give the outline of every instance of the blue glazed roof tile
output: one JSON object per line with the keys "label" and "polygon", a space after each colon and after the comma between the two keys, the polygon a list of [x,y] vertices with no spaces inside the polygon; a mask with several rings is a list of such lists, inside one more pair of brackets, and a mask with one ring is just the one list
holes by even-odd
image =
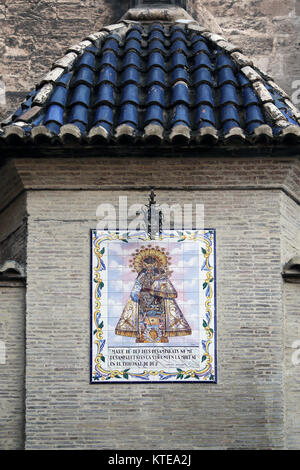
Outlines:
{"label": "blue glazed roof tile", "polygon": [[34,88],[33,90],[29,92],[26,96],[26,99],[32,98],[36,96],[37,92],[36,88],[35,90]]}
{"label": "blue glazed roof tile", "polygon": [[189,106],[190,102],[189,90],[186,84],[180,83],[178,83],[173,86],[172,90],[171,105],[173,105],[177,103],[184,103]]}
{"label": "blue glazed roof tile", "polygon": [[195,33],[191,36],[190,40],[192,47],[196,42],[200,41],[202,41],[206,42],[206,40],[201,34]]}
{"label": "blue glazed roof tile", "polygon": [[42,125],[43,121],[44,123],[45,114],[41,114],[41,115],[37,117],[37,118],[33,120],[32,125],[34,127]]}
{"label": "blue glazed roof tile", "polygon": [[164,34],[160,31],[155,30],[151,30],[150,34],[149,35],[149,40],[148,38],[149,43],[154,40],[158,40],[162,42],[164,45],[165,41],[165,37]]}
{"label": "blue glazed roof tile", "polygon": [[96,125],[95,127],[99,127],[100,126],[104,128],[108,133],[109,134],[111,134],[112,126],[111,124],[110,124],[105,121],[99,121]]}
{"label": "blue glazed roof tile", "polygon": [[151,27],[152,32],[153,31],[157,30],[163,33],[164,35],[164,27],[159,23],[153,23]]}
{"label": "blue glazed roof tile", "polygon": [[194,72],[193,77],[193,82],[195,86],[196,86],[202,83],[206,83],[212,87],[213,87],[213,76],[210,70],[209,70],[205,67],[201,67]]}
{"label": "blue glazed roof tile", "polygon": [[282,114],[286,117],[289,122],[294,125],[297,125],[297,122],[291,117],[290,113],[285,111],[286,110],[281,109]]}
{"label": "blue glazed roof tile", "polygon": [[85,105],[77,104],[71,107],[69,118],[68,121],[70,123],[76,122],[74,121],[79,121],[85,124],[89,123],[88,122],[88,110]]}
{"label": "blue glazed roof tile", "polygon": [[140,101],[139,98],[139,89],[137,85],[133,84],[127,84],[122,90],[120,104],[127,103],[133,103],[137,105],[138,105]]}
{"label": "blue glazed roof tile", "polygon": [[214,68],[210,59],[206,53],[198,53],[194,58],[194,70],[196,70],[201,67],[206,67],[213,72]]}
{"label": "blue glazed roof tile", "polygon": [[148,59],[148,69],[150,69],[153,67],[160,67],[165,70],[166,70],[166,63],[163,55],[159,52],[151,52]]}
{"label": "blue glazed roof tile", "polygon": [[257,105],[251,105],[246,108],[246,123],[248,124],[255,121],[262,123],[266,122],[264,120],[264,118],[262,112],[259,106]]}
{"label": "blue glazed roof tile", "polygon": [[58,124],[63,125],[64,117],[64,108],[56,104],[51,104],[48,109],[44,121],[46,125],[50,122],[54,122]]}
{"label": "blue glazed roof tile", "polygon": [[74,120],[71,124],[77,126],[79,128],[80,132],[82,135],[85,134],[87,125],[83,123],[84,122]]}
{"label": "blue glazed roof tile", "polygon": [[241,87],[250,86],[251,86],[251,83],[247,77],[242,73],[238,73],[237,76]]}
{"label": "blue glazed roof tile", "polygon": [[134,66],[138,69],[140,70],[141,68],[141,59],[139,54],[138,54],[134,51],[129,51],[125,54],[122,65],[124,69],[125,68],[129,66]]}
{"label": "blue glazed roof tile", "polygon": [[115,53],[111,51],[109,51],[102,54],[100,62],[99,66],[101,68],[102,66],[109,65],[114,68],[116,69],[117,67],[117,57]]}
{"label": "blue glazed roof tile", "polygon": [[176,52],[181,52],[188,56],[188,50],[186,45],[184,41],[177,39],[179,40],[175,40],[171,45],[170,52],[172,54]]}
{"label": "blue glazed roof tile", "polygon": [[130,103],[125,103],[121,108],[121,110],[119,118],[119,124],[124,124],[126,123],[131,124],[136,128],[138,124],[138,109],[135,105]]}
{"label": "blue glazed roof tile", "polygon": [[81,57],[78,62],[77,67],[79,68],[83,66],[85,66],[90,67],[94,71],[96,59],[94,54],[90,52],[85,52]]}
{"label": "blue glazed roof tile", "polygon": [[130,39],[126,41],[125,48],[125,52],[132,50],[137,52],[137,53],[141,54],[141,50],[142,50],[141,46],[141,42],[135,39]]}
{"label": "blue glazed roof tile", "polygon": [[240,127],[236,120],[229,120],[225,122],[222,128],[223,134],[226,135],[231,129],[236,127]]}
{"label": "blue glazed roof tile", "polygon": [[231,83],[235,85],[238,85],[238,83],[234,73],[232,69],[228,67],[227,67],[219,70],[217,76],[218,74],[218,85],[221,86],[227,83]]}
{"label": "blue glazed roof tile", "polygon": [[216,122],[214,110],[212,106],[208,105],[201,105],[196,108],[195,121],[196,126],[205,121],[209,122],[215,126]]}
{"label": "blue glazed roof tile", "polygon": [[252,134],[255,130],[257,128],[262,124],[260,121],[252,121],[251,123],[246,126],[246,129],[249,134]]}
{"label": "blue glazed roof tile", "polygon": [[188,42],[188,40],[184,31],[180,30],[176,30],[172,33],[171,38],[171,40],[172,42],[178,40],[184,41],[186,45]]}
{"label": "blue glazed roof tile", "polygon": [[188,72],[185,68],[180,67],[176,67],[178,68],[173,69],[171,77],[171,83],[172,85],[177,82],[179,81],[183,81],[188,84],[190,80]]}
{"label": "blue glazed roof tile", "polygon": [[57,86],[52,95],[49,101],[50,104],[57,104],[63,107],[66,105],[68,96],[68,89],[62,86]]}
{"label": "blue glazed roof tile", "polygon": [[162,125],[164,124],[164,120],[163,109],[161,106],[154,104],[153,104],[149,106],[148,105],[145,117],[145,125],[149,124],[151,122],[158,122]]}
{"label": "blue glazed roof tile", "polygon": [[167,52],[167,51],[164,45],[161,41],[157,40],[154,40],[149,43],[149,52],[159,52],[166,56]]}
{"label": "blue glazed roof tile", "polygon": [[65,87],[67,88],[69,84],[73,74],[72,72],[67,72],[69,73],[65,73],[56,81],[56,85],[60,85]]}
{"label": "blue glazed roof tile", "polygon": [[222,53],[220,54],[218,54],[216,62],[216,70],[222,69],[222,68],[226,67],[230,67],[231,69],[235,69],[234,63],[232,61],[226,54]]}
{"label": "blue glazed roof tile", "polygon": [[242,90],[244,105],[246,107],[253,104],[259,104],[259,100],[255,92],[250,86],[247,86],[242,89]]}
{"label": "blue glazed roof tile", "polygon": [[96,82],[96,86],[97,86],[104,83],[109,83],[115,86],[117,85],[117,73],[115,69],[109,65],[102,67],[101,69],[98,76],[98,80]]}
{"label": "blue glazed roof tile", "polygon": [[83,104],[88,107],[90,103],[91,91],[90,87],[84,84],[81,84],[74,88],[70,103],[71,106],[75,104]]}
{"label": "blue glazed roof tile", "polygon": [[105,83],[100,85],[97,91],[95,100],[94,105],[94,106],[98,106],[100,104],[109,104],[114,105],[115,102],[114,87],[110,84]]}
{"label": "blue glazed roof tile", "polygon": [[106,122],[111,125],[112,125],[114,121],[114,117],[113,108],[107,105],[103,105],[96,108],[94,118],[93,124],[95,125],[99,122]]}
{"label": "blue glazed roof tile", "polygon": [[224,106],[221,108],[220,115],[220,120],[222,124],[227,121],[234,120],[239,124],[240,124],[240,119],[238,109],[233,105],[229,104],[229,105]]}
{"label": "blue glazed roof tile", "polygon": [[193,43],[192,50],[192,51],[195,55],[199,53],[205,53],[210,56],[210,52],[208,47],[205,41],[202,38]]}
{"label": "blue glazed roof tile", "polygon": [[171,65],[170,69],[173,70],[174,68],[179,66],[184,67],[188,67],[188,63],[186,55],[181,52],[175,52],[172,56],[171,61]]}
{"label": "blue glazed roof tile", "polygon": [[27,109],[31,107],[33,100],[34,95],[31,96],[26,98],[25,102],[22,103],[22,107],[23,109]]}
{"label": "blue glazed roof tile", "polygon": [[149,71],[147,75],[147,83],[146,81],[147,86],[150,86],[156,83],[162,85],[160,86],[165,86],[166,84],[165,72],[164,71],[162,68],[155,66],[153,66]]}
{"label": "blue glazed roof tile", "polygon": [[202,123],[201,121],[197,127],[198,130],[206,127],[215,127],[211,125],[213,124],[208,121],[202,121]]}
{"label": "blue glazed roof tile", "polygon": [[175,24],[170,26],[170,31],[173,32],[180,31],[184,31],[184,26],[180,24]]}
{"label": "blue glazed roof tile", "polygon": [[142,37],[141,32],[135,29],[131,29],[128,33],[126,37],[127,41],[129,39],[133,39],[137,40],[141,42],[142,41]]}
{"label": "blue glazed roof tile", "polygon": [[[88,136],[94,126],[106,129],[109,139],[117,139],[119,125],[125,133],[128,125],[136,136],[144,136],[145,126],[153,124],[163,127],[165,142],[169,143],[168,136],[176,126],[184,126],[186,135],[199,134],[208,127],[212,127],[221,142],[223,137],[234,128],[238,128],[250,138],[259,126],[267,125],[271,128],[276,139],[280,134],[283,126],[299,127],[300,114],[290,107],[280,89],[257,70],[241,66],[228,49],[222,47],[218,37],[214,43],[213,35],[202,34],[187,24],[171,25],[165,22],[150,24],[131,23],[124,26],[124,33],[115,34],[108,32],[83,49],[79,44],[76,50],[79,56],[72,65],[54,81],[52,77],[45,86],[45,80],[30,93],[8,123],[22,122],[22,116],[33,109],[32,119],[24,117],[23,128],[28,137],[33,127],[43,125],[59,140],[61,125],[75,124],[82,135]],[[277,111],[276,123],[265,106],[259,90],[264,87],[272,97],[268,101]],[[47,89],[48,97],[44,98],[44,85]],[[38,101],[40,94],[43,101]],[[258,79],[259,86],[254,85]]]}
{"label": "blue glazed roof tile", "polygon": [[88,46],[85,50],[86,52],[90,52],[94,54],[94,55],[98,55],[99,51],[97,47],[93,45],[92,46]]}
{"label": "blue glazed roof tile", "polygon": [[110,39],[107,39],[104,44],[103,47],[103,52],[106,51],[112,51],[117,54],[119,50],[119,43],[117,39],[115,38],[110,37]]}
{"label": "blue glazed roof tile", "polygon": [[179,104],[174,108],[172,121],[171,124],[172,126],[182,124],[187,126],[191,126],[189,115],[189,107],[183,104]]}
{"label": "blue glazed roof tile", "polygon": [[85,66],[80,68],[77,74],[74,78],[74,80],[72,84],[72,86],[76,86],[80,84],[85,84],[89,86],[93,86],[94,78],[94,74],[92,70],[88,67]]}
{"label": "blue glazed roof tile", "polygon": [[148,90],[146,98],[146,105],[157,104],[161,106],[165,106],[165,93],[164,88],[159,85],[152,85]]}
{"label": "blue glazed roof tile", "polygon": [[131,30],[135,31],[133,30],[135,30],[141,33],[142,35],[143,31],[143,26],[141,24],[133,23],[131,26]]}
{"label": "blue glazed roof tile", "polygon": [[237,105],[239,105],[239,101],[236,88],[232,85],[230,84],[226,84],[221,87],[221,90],[220,105],[224,105],[226,104],[233,103]]}
{"label": "blue glazed roof tile", "polygon": [[133,83],[137,85],[140,83],[140,72],[135,67],[131,66],[129,67],[127,67],[123,72],[121,78],[121,86],[125,85],[129,83]]}
{"label": "blue glazed roof tile", "polygon": [[213,91],[211,86],[206,84],[202,84],[196,87],[196,94],[195,105],[204,104],[209,104],[214,107],[214,102]]}
{"label": "blue glazed roof tile", "polygon": [[59,123],[54,122],[50,122],[46,124],[46,126],[49,130],[55,134],[59,134],[61,126],[61,125],[57,124]]}
{"label": "blue glazed roof tile", "polygon": [[13,115],[13,119],[14,117],[15,119],[19,117],[24,113],[24,110],[21,105],[15,112]]}
{"label": "blue glazed roof tile", "polygon": [[283,102],[275,97],[274,98],[274,102],[275,106],[277,106],[281,111],[284,110],[286,111],[287,110],[287,106],[286,103]]}

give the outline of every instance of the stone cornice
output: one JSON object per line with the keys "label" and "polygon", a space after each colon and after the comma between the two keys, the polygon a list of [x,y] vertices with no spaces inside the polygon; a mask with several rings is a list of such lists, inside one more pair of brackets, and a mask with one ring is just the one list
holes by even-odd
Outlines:
{"label": "stone cornice", "polygon": [[[162,190],[195,191],[265,190],[272,191],[282,191],[300,205],[300,165],[298,157],[282,157],[278,158],[257,156],[252,158],[234,157],[228,158],[204,155],[200,158],[196,156],[166,157],[159,154],[159,158],[145,156],[138,158],[134,156],[125,158],[109,156],[104,156],[100,158],[46,158],[20,158],[12,160],[0,170],[0,176],[6,174],[6,179],[2,178],[3,183],[2,196],[0,200],[0,211],[4,210],[22,193],[29,191],[49,191],[53,190],[64,191],[105,191],[109,190],[116,191],[148,190],[155,183],[156,188]],[[11,180],[9,176],[10,172],[17,176],[21,183],[15,191],[11,191]]]}

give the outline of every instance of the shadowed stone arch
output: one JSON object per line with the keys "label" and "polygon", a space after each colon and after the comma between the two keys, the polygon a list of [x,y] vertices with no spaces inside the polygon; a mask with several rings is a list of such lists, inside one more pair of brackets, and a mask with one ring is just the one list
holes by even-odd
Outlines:
{"label": "shadowed stone arch", "polygon": [[17,262],[12,260],[9,260],[4,263],[0,265],[0,280],[21,280],[25,279],[25,267]]}
{"label": "shadowed stone arch", "polygon": [[288,282],[296,283],[300,283],[300,256],[296,256],[292,258],[284,265],[282,276]]}

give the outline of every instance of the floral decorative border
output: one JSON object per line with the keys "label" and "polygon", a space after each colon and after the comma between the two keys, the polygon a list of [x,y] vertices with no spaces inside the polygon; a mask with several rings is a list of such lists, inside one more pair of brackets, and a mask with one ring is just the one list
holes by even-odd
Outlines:
{"label": "floral decorative border", "polygon": [[[105,368],[106,358],[103,352],[106,342],[103,331],[105,327],[101,309],[102,294],[105,287],[102,276],[103,272],[107,270],[104,260],[106,248],[100,245],[106,241],[121,241],[125,243],[139,240],[144,242],[151,241],[145,232],[130,232],[122,233],[118,231],[91,231],[92,239],[91,268],[92,281],[91,292],[92,296],[91,303],[91,376],[90,380],[92,384],[112,382],[117,383],[138,383],[142,382],[157,383],[168,383],[173,382],[178,383],[217,383],[216,328],[216,236],[215,229],[182,231],[176,230],[164,232],[154,240],[158,242],[167,239],[176,239],[179,244],[187,240],[204,242],[205,247],[201,247],[203,258],[201,271],[207,273],[202,287],[205,293],[205,318],[202,325],[206,333],[206,340],[201,340],[202,354],[201,364],[204,368],[184,370],[177,368],[176,372],[171,372],[159,370],[147,370],[142,373],[136,373],[129,369],[119,370],[109,370]],[[210,350],[210,346],[214,344],[214,358]],[[93,343],[96,347],[96,354],[93,358]],[[212,300],[214,300],[214,306],[212,309]]]}

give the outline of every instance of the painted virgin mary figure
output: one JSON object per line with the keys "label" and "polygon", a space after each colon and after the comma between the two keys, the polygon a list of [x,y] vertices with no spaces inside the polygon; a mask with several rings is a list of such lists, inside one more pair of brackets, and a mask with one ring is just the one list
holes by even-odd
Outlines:
{"label": "painted virgin mary figure", "polygon": [[192,333],[191,329],[176,301],[177,293],[170,279],[171,273],[168,268],[170,259],[164,248],[154,247],[150,246],[141,248],[134,253],[130,262],[130,266],[137,275],[130,297],[116,326],[115,333],[123,336],[136,337],[136,343],[167,343],[169,337],[191,335]]}

